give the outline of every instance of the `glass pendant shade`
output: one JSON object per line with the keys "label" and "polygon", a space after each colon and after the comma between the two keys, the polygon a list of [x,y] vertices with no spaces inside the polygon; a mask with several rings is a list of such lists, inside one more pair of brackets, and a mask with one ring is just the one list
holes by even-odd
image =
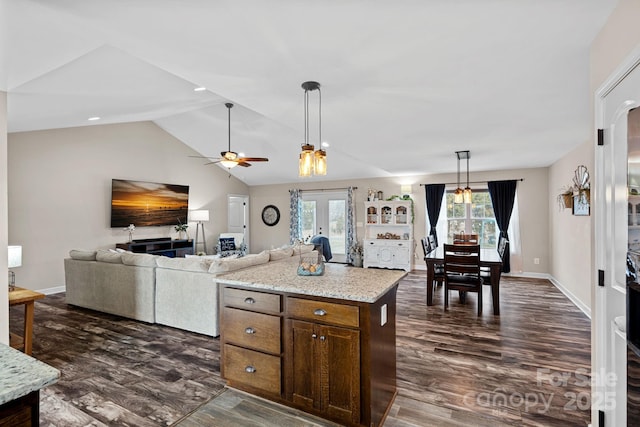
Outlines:
{"label": "glass pendant shade", "polygon": [[309,144],[303,144],[299,159],[299,177],[308,177],[312,175],[314,171],[314,146]]}
{"label": "glass pendant shade", "polygon": [[314,156],[314,171],[315,175],[326,175],[327,169],[326,156],[326,152],[320,148],[319,150],[315,151]]}
{"label": "glass pendant shade", "polygon": [[220,163],[225,167],[230,169],[236,166],[237,166],[238,163],[234,161],[228,160],[221,160]]}
{"label": "glass pendant shade", "polygon": [[462,189],[458,187],[455,191],[454,194],[454,203],[459,204],[464,202],[463,194],[463,190]]}
{"label": "glass pendant shade", "polygon": [[464,203],[469,204],[472,202],[472,193],[471,189],[467,186],[464,190],[463,195]]}

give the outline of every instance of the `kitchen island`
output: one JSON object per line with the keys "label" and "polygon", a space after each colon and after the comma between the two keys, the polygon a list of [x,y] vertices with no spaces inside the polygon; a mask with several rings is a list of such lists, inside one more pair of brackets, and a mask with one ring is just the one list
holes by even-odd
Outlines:
{"label": "kitchen island", "polygon": [[56,369],[6,345],[0,344],[0,425],[7,426],[28,425],[39,426],[39,390],[58,381],[61,373]]}
{"label": "kitchen island", "polygon": [[221,288],[221,374],[230,386],[346,425],[357,426],[381,426],[396,396],[396,357],[395,336],[396,293],[399,281],[407,274],[403,271],[354,268],[339,264],[326,264],[323,276],[297,276],[297,259],[293,258],[224,274],[216,278]]}

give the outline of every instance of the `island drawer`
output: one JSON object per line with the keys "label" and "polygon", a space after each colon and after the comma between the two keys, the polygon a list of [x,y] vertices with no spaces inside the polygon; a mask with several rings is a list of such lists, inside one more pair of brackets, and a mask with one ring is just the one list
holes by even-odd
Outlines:
{"label": "island drawer", "polygon": [[227,342],[271,353],[278,354],[281,352],[281,318],[277,316],[247,311],[228,307],[224,307],[223,311],[224,339]]}
{"label": "island drawer", "polygon": [[281,395],[281,361],[280,357],[269,355],[255,351],[241,348],[228,344],[224,344],[224,354],[223,361],[225,369],[224,371],[226,379],[231,383],[238,383],[274,394]]}
{"label": "island drawer", "polygon": [[359,308],[356,306],[305,299],[292,297],[288,297],[286,307],[288,316],[297,318],[323,322],[338,325],[352,327],[359,327]]}
{"label": "island drawer", "polygon": [[249,310],[258,311],[263,311],[276,313],[280,313],[281,309],[281,296],[274,294],[231,288],[224,288],[223,303],[227,306],[232,306]]}

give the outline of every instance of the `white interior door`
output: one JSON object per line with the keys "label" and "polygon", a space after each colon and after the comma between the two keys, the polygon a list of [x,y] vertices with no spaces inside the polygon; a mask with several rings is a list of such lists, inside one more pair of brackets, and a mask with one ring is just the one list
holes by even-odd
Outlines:
{"label": "white interior door", "polygon": [[592,413],[593,426],[598,426],[598,411],[604,411],[607,426],[627,426],[627,369],[626,358],[627,346],[625,333],[617,324],[626,324],[626,257],[634,232],[628,225],[629,216],[628,201],[629,120],[640,126],[640,110],[631,111],[640,105],[640,70],[636,66],[624,79],[614,84],[609,92],[601,98],[602,102],[597,106],[600,110],[596,117],[596,122],[604,131],[604,146],[596,152],[596,214],[596,254],[598,269],[604,270],[604,286],[597,286],[594,301],[596,316],[595,332],[596,340],[594,359],[594,387]]}
{"label": "white interior door", "polygon": [[301,197],[303,202],[303,211],[301,216],[302,226],[302,234],[304,239],[320,234],[326,236],[329,240],[333,257],[331,262],[346,262],[346,256],[347,252],[346,243],[347,209],[347,195],[346,191],[328,191],[326,192],[303,192]]}
{"label": "white interior door", "polygon": [[249,197],[245,195],[228,195],[228,223],[227,232],[234,233],[244,233],[244,240],[247,247],[247,253],[251,253],[250,249],[249,228],[248,217],[249,219]]}

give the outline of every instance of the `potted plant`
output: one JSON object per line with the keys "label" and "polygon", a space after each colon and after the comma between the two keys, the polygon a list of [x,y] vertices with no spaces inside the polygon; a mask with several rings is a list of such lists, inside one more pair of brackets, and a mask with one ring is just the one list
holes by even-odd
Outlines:
{"label": "potted plant", "polygon": [[178,233],[178,239],[180,240],[184,240],[186,235],[188,226],[187,224],[182,224],[178,219],[179,224],[174,226],[174,228]]}
{"label": "potted plant", "polygon": [[567,187],[562,190],[560,194],[558,194],[557,199],[558,205],[560,210],[569,208],[570,210],[573,206],[573,201],[574,189],[571,185],[571,187]]}

